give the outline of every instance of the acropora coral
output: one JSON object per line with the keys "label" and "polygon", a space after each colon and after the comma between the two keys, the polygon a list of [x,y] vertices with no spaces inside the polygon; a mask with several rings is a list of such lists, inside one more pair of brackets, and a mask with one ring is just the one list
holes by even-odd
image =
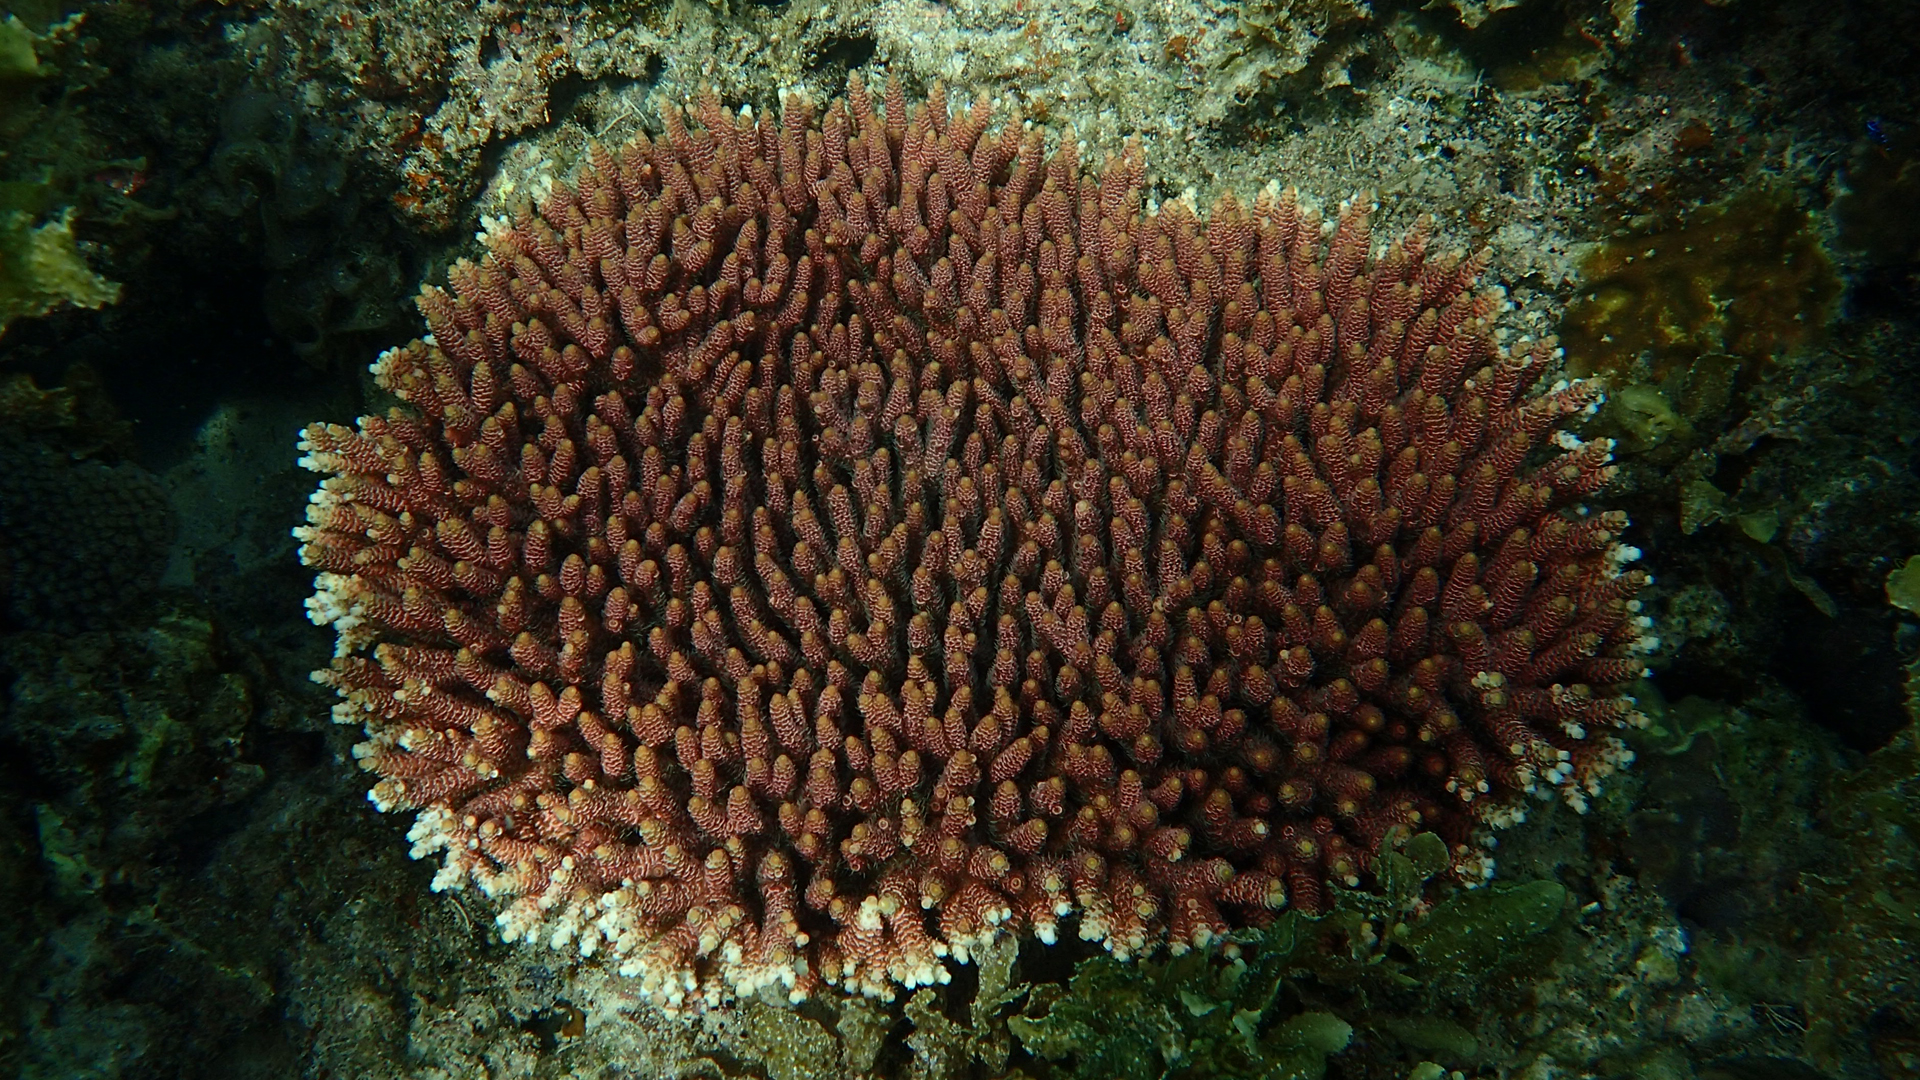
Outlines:
{"label": "acropora coral", "polygon": [[1583,799],[1630,754],[1608,730],[1638,717],[1622,690],[1649,644],[1622,516],[1584,505],[1610,478],[1609,445],[1560,430],[1600,400],[1595,384],[1542,383],[1557,360],[1551,342],[1496,346],[1497,293],[1473,291],[1486,259],[1432,255],[1427,225],[1374,252],[1366,206],[1344,205],[1331,228],[1276,185],[1247,205],[1147,201],[1137,145],[1089,172],[1074,143],[934,96],[917,109],[891,84],[881,105],[857,80],[824,112],[791,95],[777,119],[699,102],[694,127],[669,108],[663,138],[605,151],[514,219],[485,221],[487,255],[419,296],[430,335],[382,355],[373,372],[407,407],[304,432],[304,464],[326,476],[297,535],[318,578],[310,616],[337,629],[336,718],[368,732],[356,751],[381,810],[415,810],[414,855],[444,859],[435,888],[477,886],[499,902],[502,934],[612,957],[646,995],[673,1009],[779,986],[796,1000],[827,983],[879,996],[934,982],[1000,935],[1075,932],[1124,958],[1166,944],[1175,953],[1293,909],[1321,910],[1328,882],[1359,886],[1393,836],[1436,833],[1458,879],[1490,873],[1481,832],[1518,817],[1521,791]]}

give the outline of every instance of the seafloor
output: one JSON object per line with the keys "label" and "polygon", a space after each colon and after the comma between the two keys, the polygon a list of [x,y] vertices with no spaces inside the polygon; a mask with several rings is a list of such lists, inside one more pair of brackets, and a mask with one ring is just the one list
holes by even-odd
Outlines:
{"label": "seafloor", "polygon": [[[1908,684],[1920,637],[1920,355],[1920,7],[1905,0],[1160,0],[801,2],[420,3],[415,0],[28,0],[0,23],[0,968],[0,1075],[27,1077],[1234,1077],[1256,1059],[1270,1077],[1920,1078],[1920,748]],[[1490,245],[1516,333],[1558,333],[1573,373],[1605,375],[1613,393],[1590,433],[1617,438],[1623,473],[1609,493],[1658,580],[1645,594],[1660,637],[1632,771],[1583,816],[1556,805],[1502,836],[1499,891],[1436,909],[1409,931],[1391,899],[1357,897],[1292,943],[1255,950],[1255,976],[1207,958],[1118,970],[1065,947],[995,954],[945,988],[895,1005],[821,997],[793,1010],[760,1002],[669,1020],[597,966],[496,938],[484,900],[427,891],[432,868],[406,858],[405,821],[373,812],[326,691],[308,681],[333,642],[303,617],[310,581],[289,535],[313,482],[295,467],[294,434],[309,420],[347,421],[374,405],[365,364],[420,331],[409,298],[474,245],[474,221],[577,162],[587,141],[660,130],[657,105],[713,88],[726,104],[771,108],[784,90],[830,99],[854,70],[965,101],[985,96],[1100,150],[1139,135],[1160,197],[1254,191],[1276,176],[1324,206],[1373,191],[1388,234],[1424,212],[1458,245]]]}

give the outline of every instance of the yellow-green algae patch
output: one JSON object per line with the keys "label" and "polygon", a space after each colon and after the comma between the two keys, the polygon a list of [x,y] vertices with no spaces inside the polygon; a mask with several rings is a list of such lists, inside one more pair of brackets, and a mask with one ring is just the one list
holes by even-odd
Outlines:
{"label": "yellow-green algae patch", "polygon": [[1909,612],[1920,613],[1920,554],[1912,557],[1902,566],[1891,572],[1886,581],[1886,591],[1889,602],[1893,605]]}
{"label": "yellow-green algae patch", "polygon": [[118,301],[120,286],[92,272],[78,251],[70,226],[71,212],[36,227],[29,216],[21,212],[0,212],[0,331],[15,319],[38,316],[65,304],[95,308]]}
{"label": "yellow-green algae patch", "polygon": [[1617,430],[1613,434],[1623,452],[1639,455],[1654,451],[1676,438],[1687,442],[1693,433],[1692,426],[1675,409],[1660,387],[1645,383],[1632,383],[1610,392],[1607,404],[1608,416]]}
{"label": "yellow-green algae patch", "polygon": [[[79,251],[71,225],[73,210],[47,214],[54,190],[44,177],[0,179],[0,333],[15,319],[35,317],[65,305],[96,308],[118,301],[120,286],[92,272]],[[35,33],[15,14],[0,16],[0,146],[9,147],[43,121],[45,110],[36,104],[33,90],[50,72],[40,63],[36,45],[48,39]]]}
{"label": "yellow-green algae patch", "polygon": [[1668,231],[1615,238],[1600,245],[1582,268],[1589,285],[1586,294],[1568,309],[1559,331],[1571,368],[1578,374],[1650,375],[1657,381],[1714,353],[1736,357],[1746,372],[1815,338],[1827,321],[1840,294],[1840,282],[1814,230],[1811,216],[1783,190],[1755,189],[1695,213],[1690,221]]}

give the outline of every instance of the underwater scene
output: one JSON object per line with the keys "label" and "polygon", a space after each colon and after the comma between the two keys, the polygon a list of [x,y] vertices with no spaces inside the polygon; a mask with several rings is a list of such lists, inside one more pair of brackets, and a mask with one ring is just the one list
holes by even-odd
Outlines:
{"label": "underwater scene", "polygon": [[24,0],[0,6],[0,1076],[37,1080],[1321,1080],[1920,1080],[1920,3],[1788,0],[485,0]]}

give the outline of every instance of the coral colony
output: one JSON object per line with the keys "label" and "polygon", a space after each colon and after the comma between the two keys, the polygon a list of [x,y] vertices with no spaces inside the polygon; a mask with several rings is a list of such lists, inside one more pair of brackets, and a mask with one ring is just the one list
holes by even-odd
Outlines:
{"label": "coral colony", "polygon": [[822,113],[790,96],[778,121],[700,102],[693,127],[669,109],[663,140],[593,153],[575,182],[482,234],[490,253],[419,297],[431,335],[381,356],[373,372],[408,408],[304,432],[305,465],[326,475],[297,534],[318,577],[311,617],[337,629],[337,719],[366,727],[357,752],[380,810],[416,810],[413,855],[444,857],[436,889],[476,884],[502,905],[501,933],[605,955],[669,1009],[780,987],[797,1000],[827,983],[875,995],[936,981],[997,934],[1076,932],[1120,955],[1202,944],[1282,909],[1322,910],[1328,884],[1361,885],[1382,846],[1427,830],[1449,843],[1459,879],[1486,875],[1485,829],[1519,818],[1518,794],[1559,792],[1576,805],[1630,755],[1608,730],[1638,718],[1620,685],[1639,676],[1648,639],[1622,516],[1578,505],[1610,478],[1609,449],[1557,429],[1600,399],[1591,383],[1533,388],[1555,359],[1551,343],[1496,348],[1497,294],[1471,291],[1486,259],[1430,256],[1426,226],[1373,253],[1365,208],[1345,206],[1330,229],[1278,189],[1198,215],[1187,200],[1146,204],[1137,146],[1093,174],[1040,129],[950,110],[941,92],[914,109],[893,85],[878,104],[858,81]]}

